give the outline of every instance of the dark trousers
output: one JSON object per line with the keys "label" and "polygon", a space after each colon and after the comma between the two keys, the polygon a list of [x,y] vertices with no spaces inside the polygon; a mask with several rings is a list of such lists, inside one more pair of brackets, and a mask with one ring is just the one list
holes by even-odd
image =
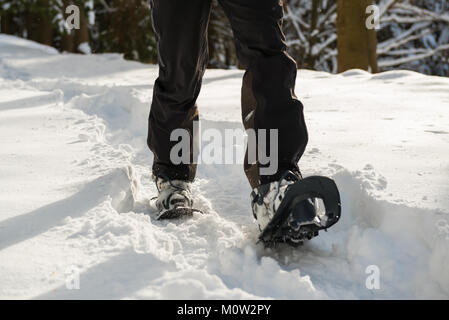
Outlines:
{"label": "dark trousers", "polygon": [[[252,187],[279,179],[280,175],[287,170],[299,171],[297,164],[305,149],[308,138],[303,112],[303,106],[294,93],[297,68],[295,61],[287,54],[285,39],[282,29],[283,6],[281,0],[218,0],[229,20],[233,31],[238,59],[246,71],[243,78],[242,95],[242,117],[245,129],[278,129],[278,171],[274,175],[260,175],[261,163],[250,164],[245,159],[245,172]],[[207,30],[212,0],[152,0],[152,14],[159,55],[159,76],[154,85],[154,93],[149,120],[148,145],[154,154],[153,174],[166,176],[171,179],[193,180],[196,172],[196,164],[184,164],[174,165],[170,160],[170,150],[178,142],[170,140],[170,134],[175,129],[182,128],[192,132],[193,121],[198,120],[198,113],[196,101],[200,91],[202,79],[208,60]]]}

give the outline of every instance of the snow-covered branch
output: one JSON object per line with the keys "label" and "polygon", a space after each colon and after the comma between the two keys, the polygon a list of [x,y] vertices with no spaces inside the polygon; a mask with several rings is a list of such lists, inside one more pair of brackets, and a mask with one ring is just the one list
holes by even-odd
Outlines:
{"label": "snow-covered branch", "polygon": [[385,59],[379,62],[379,66],[382,67],[390,67],[397,66],[424,59],[432,56],[436,54],[440,51],[449,51],[449,44],[441,46],[433,50],[428,50],[428,52],[416,55],[417,54],[412,54],[406,57],[399,59]]}

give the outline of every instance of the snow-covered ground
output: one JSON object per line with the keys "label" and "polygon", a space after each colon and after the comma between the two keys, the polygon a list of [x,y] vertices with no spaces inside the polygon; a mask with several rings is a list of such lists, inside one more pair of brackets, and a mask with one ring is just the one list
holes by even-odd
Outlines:
{"label": "snow-covered ground", "polygon": [[[304,104],[310,135],[309,145],[300,165],[305,175],[319,174],[332,176],[336,181],[342,194],[342,219],[335,227],[299,248],[281,247],[275,252],[255,243],[257,236],[249,203],[250,188],[240,165],[200,165],[194,187],[197,205],[209,213],[184,221],[155,221],[155,209],[147,203],[157,194],[151,179],[152,154],[145,145],[147,119],[157,67],[126,61],[118,55],[83,55],[59,54],[50,48],[10,36],[0,35],[0,298],[230,298],[344,299],[411,298],[449,299],[449,79],[425,76],[407,71],[396,71],[373,75],[357,70],[338,75],[308,71],[299,71],[296,92]],[[241,71],[208,70],[199,102],[203,128],[240,128],[240,95]],[[367,289],[366,280],[373,265],[379,269],[380,289]],[[66,278],[80,270],[80,290],[67,290]]]}

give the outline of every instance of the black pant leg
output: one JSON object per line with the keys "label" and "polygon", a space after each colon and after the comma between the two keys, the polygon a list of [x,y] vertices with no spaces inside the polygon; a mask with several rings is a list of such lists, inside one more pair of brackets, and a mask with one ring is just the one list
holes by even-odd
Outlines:
{"label": "black pant leg", "polygon": [[[308,140],[308,136],[303,113],[303,106],[294,93],[297,70],[297,66],[294,60],[287,54],[286,49],[285,37],[282,31],[283,8],[280,0],[219,0],[230,21],[234,34],[238,58],[246,70],[243,81],[242,92],[242,118],[246,128],[263,129],[278,129],[278,169],[276,174],[268,175],[260,175],[260,162],[253,165],[245,162],[245,171],[252,187],[273,181],[278,180],[285,170],[299,171],[297,163],[304,152]],[[266,140],[265,143],[269,151],[270,141]],[[259,146],[263,141],[257,141]]]}
{"label": "black pant leg", "polygon": [[[149,120],[147,144],[154,154],[153,175],[164,175],[171,179],[193,180],[196,172],[195,158],[192,153],[193,133],[193,121],[198,120],[198,112],[196,104],[196,100],[200,91],[202,78],[206,67],[208,58],[207,37],[207,26],[209,19],[211,0],[151,0],[153,25],[157,40],[159,59],[159,76],[155,83]],[[173,164],[170,158],[170,150],[178,142],[169,140],[172,131],[181,128],[186,129],[190,132],[191,146],[191,164]]]}

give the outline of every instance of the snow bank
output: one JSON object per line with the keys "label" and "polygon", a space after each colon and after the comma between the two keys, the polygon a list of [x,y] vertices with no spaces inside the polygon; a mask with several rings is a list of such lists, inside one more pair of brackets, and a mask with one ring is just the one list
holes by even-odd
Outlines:
{"label": "snow bank", "polygon": [[4,56],[7,50],[9,54],[10,53],[16,53],[20,50],[22,51],[26,51],[25,55],[33,55],[33,53],[38,53],[51,55],[55,55],[59,54],[55,48],[24,39],[9,35],[4,34],[0,34],[0,48],[4,49]]}

